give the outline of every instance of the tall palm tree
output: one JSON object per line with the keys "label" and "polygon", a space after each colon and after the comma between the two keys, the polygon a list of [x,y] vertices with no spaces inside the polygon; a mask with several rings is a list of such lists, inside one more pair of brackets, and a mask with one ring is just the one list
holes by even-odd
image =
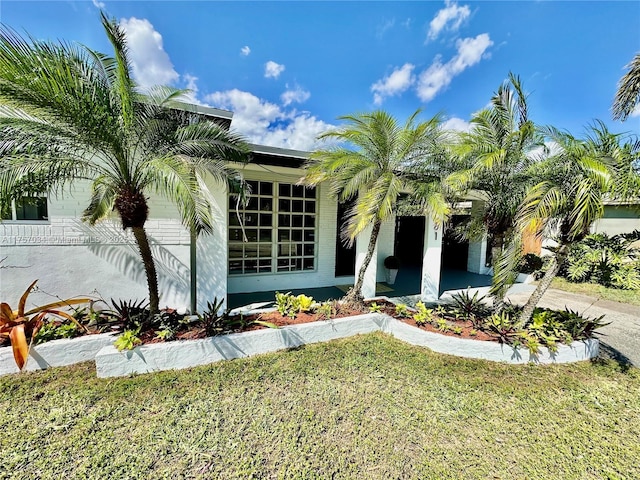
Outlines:
{"label": "tall palm tree", "polygon": [[156,270],[145,226],[149,210],[147,194],[158,194],[172,201],[180,211],[184,224],[197,233],[211,232],[213,221],[210,197],[203,178],[207,175],[225,183],[234,174],[224,161],[245,162],[248,150],[241,138],[212,122],[187,112],[179,101],[186,92],[158,86],[142,94],[133,81],[124,31],[102,13],[102,24],[114,51],[113,58],[83,46],[26,39],[7,28],[0,29],[0,198],[5,198],[26,176],[35,175],[44,178],[48,191],[64,193],[62,188],[80,181],[91,181],[92,196],[82,218],[92,224],[117,211],[123,229],[131,229],[143,262],[149,289],[150,310],[154,313],[159,309],[159,297]]}
{"label": "tall palm tree", "polygon": [[[530,319],[535,308],[568,256],[571,245],[581,240],[590,233],[590,227],[594,221],[602,217],[606,200],[614,198],[627,199],[639,193],[640,179],[634,166],[638,153],[630,142],[622,146],[620,135],[610,133],[604,124],[600,122],[590,128],[590,133],[586,139],[577,139],[569,134],[550,127],[546,129],[549,138],[558,144],[560,152],[546,160],[543,165],[545,180],[532,187],[522,205],[518,215],[518,224],[523,228],[535,228],[540,235],[543,230],[555,232],[556,251],[546,272],[527,302],[521,315],[521,323],[526,324]],[[512,249],[515,254],[520,250],[517,246]]]}
{"label": "tall palm tree", "polygon": [[[383,111],[377,111],[344,116],[339,119],[346,122],[342,128],[322,134],[320,139],[333,139],[342,143],[335,147],[313,152],[306,166],[307,172],[302,182],[311,185],[327,182],[332,195],[341,202],[354,200],[353,206],[347,214],[348,220],[341,230],[342,240],[352,245],[356,237],[371,225],[371,232],[366,255],[358,273],[355,285],[348,295],[347,299],[362,300],[361,292],[366,270],[372,259],[381,225],[392,217],[400,197],[404,194],[412,196],[423,212],[431,214],[435,219],[442,220],[448,213],[448,205],[439,189],[440,183],[437,169],[429,166],[441,156],[445,133],[441,128],[441,120],[437,115],[424,122],[417,122],[418,110],[401,126],[394,117]],[[356,149],[344,147],[345,142]]]}
{"label": "tall palm tree", "polygon": [[640,51],[634,57],[630,63],[625,67],[629,69],[620,80],[614,101],[613,110],[613,118],[617,120],[626,120],[627,118],[640,103]]}
{"label": "tall palm tree", "polygon": [[[451,174],[445,182],[460,194],[473,190],[478,192],[483,198],[482,208],[473,219],[468,231],[475,232],[483,231],[487,233],[490,244],[492,261],[495,274],[495,264],[502,254],[503,248],[514,232],[516,212],[531,182],[529,169],[535,162],[534,149],[545,148],[542,139],[528,115],[527,99],[518,76],[510,72],[508,81],[504,82],[493,96],[489,107],[475,114],[471,121],[471,130],[467,133],[461,133],[459,141],[454,150],[458,155],[462,168]],[[501,290],[496,292],[500,304],[505,292]]]}

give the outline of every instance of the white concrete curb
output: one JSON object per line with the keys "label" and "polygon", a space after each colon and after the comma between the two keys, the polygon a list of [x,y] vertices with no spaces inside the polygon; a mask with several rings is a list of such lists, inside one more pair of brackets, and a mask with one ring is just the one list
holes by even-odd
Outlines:
{"label": "white concrete curb", "polygon": [[599,341],[594,339],[583,342],[575,342],[570,346],[560,345],[557,354],[552,354],[543,347],[539,355],[533,356],[525,349],[517,349],[497,343],[463,339],[427,332],[383,314],[371,313],[356,316],[284,327],[280,329],[264,329],[255,331],[217,336],[199,340],[179,341],[139,346],[129,351],[118,352],[112,345],[102,348],[95,357],[97,376],[102,378],[185,368],[231,359],[244,357],[296,347],[310,343],[322,342],[355,335],[382,331],[410,344],[427,347],[434,351],[464,357],[511,363],[566,363],[584,360],[598,356]]}
{"label": "white concrete curb", "polygon": [[[52,367],[65,366],[87,361],[93,361],[97,353],[104,347],[113,344],[114,338],[112,333],[86,335],[79,338],[54,340],[32,347],[30,353],[25,370],[30,371],[40,370]],[[0,375],[3,375],[20,372],[14,361],[12,346],[0,348]]]}

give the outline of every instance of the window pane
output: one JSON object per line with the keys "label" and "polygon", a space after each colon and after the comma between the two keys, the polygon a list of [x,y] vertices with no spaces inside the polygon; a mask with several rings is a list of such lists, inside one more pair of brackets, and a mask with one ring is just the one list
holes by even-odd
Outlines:
{"label": "window pane", "polygon": [[257,258],[258,245],[256,244],[245,244],[244,249],[245,254],[245,258]]}
{"label": "window pane", "polygon": [[262,242],[271,242],[272,238],[272,231],[269,229],[261,229],[259,235],[259,241]]}
{"label": "window pane", "polygon": [[272,196],[273,192],[273,186],[271,182],[260,182],[259,191],[260,195]]}
{"label": "window pane", "polygon": [[305,211],[308,213],[315,213],[315,201],[311,200],[307,200],[306,202],[305,200]]}
{"label": "window pane", "polygon": [[258,226],[258,214],[248,213],[244,216],[245,226]]}
{"label": "window pane", "polygon": [[312,228],[315,227],[315,216],[311,215],[305,215],[304,220],[304,226],[310,228],[308,227]]}
{"label": "window pane", "polygon": [[263,258],[266,257],[270,257],[272,252],[272,248],[270,244],[260,244],[259,247],[259,256]]}
{"label": "window pane", "polygon": [[313,270],[314,268],[314,259],[312,258],[305,258],[303,262],[304,268],[304,270]]}
{"label": "window pane", "polygon": [[305,230],[304,233],[304,241],[307,242],[314,242],[315,240],[315,234],[314,230]]}
{"label": "window pane", "polygon": [[304,197],[304,190],[305,190],[304,186],[298,185],[293,185],[292,188],[292,197],[295,197],[300,198]]}
{"label": "window pane", "polygon": [[292,215],[292,225],[293,227],[297,227],[299,228],[303,226],[303,216],[301,215]]}
{"label": "window pane", "polygon": [[260,214],[260,226],[266,227],[265,226],[269,227],[272,226],[272,215],[270,214]]}
{"label": "window pane", "polygon": [[304,255],[307,256],[313,256],[314,254],[314,244],[305,244],[304,247]]}
{"label": "window pane", "polygon": [[278,247],[278,256],[284,257],[285,256],[289,256],[290,254],[290,244],[286,243],[284,244],[279,244]]}
{"label": "window pane", "polygon": [[278,217],[278,225],[281,227],[286,227],[290,226],[290,216],[287,214],[279,214]]}
{"label": "window pane", "polygon": [[291,201],[286,199],[280,199],[279,202],[279,211],[282,212],[290,212],[291,206]]}
{"label": "window pane", "polygon": [[243,252],[243,246],[240,244],[230,244],[229,247],[229,257],[232,258],[243,258],[244,253]]}
{"label": "window pane", "polygon": [[241,274],[242,272],[242,261],[240,260],[234,260],[229,262],[229,273],[232,274]]}
{"label": "window pane", "polygon": [[47,220],[47,199],[44,197],[24,197],[15,201],[16,209],[16,220]]}
{"label": "window pane", "polygon": [[257,242],[258,238],[258,230],[256,229],[246,229],[245,232],[247,239],[248,242]]}
{"label": "window pane", "polygon": [[302,231],[300,230],[294,230],[291,232],[292,240],[295,241],[301,241],[302,239]]}
{"label": "window pane", "polygon": [[290,231],[288,230],[281,229],[279,230],[278,231],[278,241],[280,242],[285,241],[289,241],[290,239]]}
{"label": "window pane", "polygon": [[245,206],[245,210],[258,210],[258,198],[253,196],[251,197],[250,197],[246,207]]}
{"label": "window pane", "polygon": [[[229,226],[239,226],[240,224],[240,220],[239,220],[237,215],[236,212],[230,212],[229,215]],[[240,218],[242,218],[242,214],[239,215],[241,215]]]}
{"label": "window pane", "polygon": [[243,241],[242,233],[241,229],[237,228],[230,228],[229,231],[229,240],[232,241],[236,241],[240,242]]}
{"label": "window pane", "polygon": [[261,198],[260,201],[260,211],[271,211],[272,207],[272,198]]}
{"label": "window pane", "polygon": [[290,197],[291,195],[291,185],[287,184],[280,184],[279,187],[279,196],[284,197],[282,196]]}
{"label": "window pane", "polygon": [[252,195],[253,194],[257,194],[258,192],[258,182],[256,181],[248,181],[245,183],[247,183],[251,190]]}
{"label": "window pane", "polygon": [[244,264],[244,273],[257,273],[257,261],[255,260],[246,260]]}
{"label": "window pane", "polygon": [[302,200],[293,200],[292,203],[292,212],[299,213],[303,212],[303,205],[304,205]]}
{"label": "window pane", "polygon": [[291,269],[294,270],[302,270],[302,265],[303,259],[299,258],[295,259],[292,259],[291,262]]}

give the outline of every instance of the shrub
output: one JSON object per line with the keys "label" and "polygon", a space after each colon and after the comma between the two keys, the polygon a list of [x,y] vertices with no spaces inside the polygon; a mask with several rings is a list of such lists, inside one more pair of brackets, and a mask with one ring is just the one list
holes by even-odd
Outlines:
{"label": "shrub", "polygon": [[586,236],[582,241],[575,244],[571,247],[567,260],[560,270],[560,274],[572,282],[588,282],[600,284],[607,287],[625,289],[640,289],[640,261],[639,257],[640,251],[631,244],[638,238],[636,233],[610,236],[601,233]]}
{"label": "shrub", "polygon": [[395,307],[395,315],[399,317],[406,318],[410,316],[410,314],[407,305],[403,304],[397,304]]}
{"label": "shrub", "polygon": [[131,350],[142,343],[142,341],[139,337],[140,329],[133,330],[126,330],[116,339],[114,343],[114,347],[119,351],[126,350]]}
{"label": "shrub", "polygon": [[417,312],[412,316],[414,320],[418,326],[422,326],[428,323],[432,323],[434,319],[433,316],[433,309],[427,309],[423,302],[419,301],[416,305]]}
{"label": "shrub", "polygon": [[18,309],[14,311],[5,301],[0,304],[0,337],[8,338],[12,347],[15,362],[19,369],[23,369],[27,361],[32,343],[48,317],[57,317],[71,322],[86,333],[87,329],[68,313],[59,309],[91,302],[90,298],[67,299],[34,308],[25,312],[26,300],[38,281],[36,280],[27,288],[19,300]]}
{"label": "shrub", "polygon": [[486,296],[479,297],[479,293],[477,290],[472,298],[467,289],[461,292],[452,296],[452,305],[457,312],[458,316],[471,322],[475,329],[480,326],[482,322],[482,318],[486,317],[490,311],[489,307],[484,302]]}

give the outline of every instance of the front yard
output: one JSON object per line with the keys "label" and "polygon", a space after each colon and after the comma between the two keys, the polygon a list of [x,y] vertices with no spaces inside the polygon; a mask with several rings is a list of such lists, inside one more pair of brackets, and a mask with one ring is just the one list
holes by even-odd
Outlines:
{"label": "front yard", "polygon": [[167,372],[120,379],[96,379],[93,363],[0,378],[0,430],[3,436],[0,452],[0,478],[514,478],[640,478],[640,373],[636,368],[626,371],[614,363],[586,363],[546,366],[511,366],[439,355],[378,333],[246,359],[236,360],[180,372]]}

